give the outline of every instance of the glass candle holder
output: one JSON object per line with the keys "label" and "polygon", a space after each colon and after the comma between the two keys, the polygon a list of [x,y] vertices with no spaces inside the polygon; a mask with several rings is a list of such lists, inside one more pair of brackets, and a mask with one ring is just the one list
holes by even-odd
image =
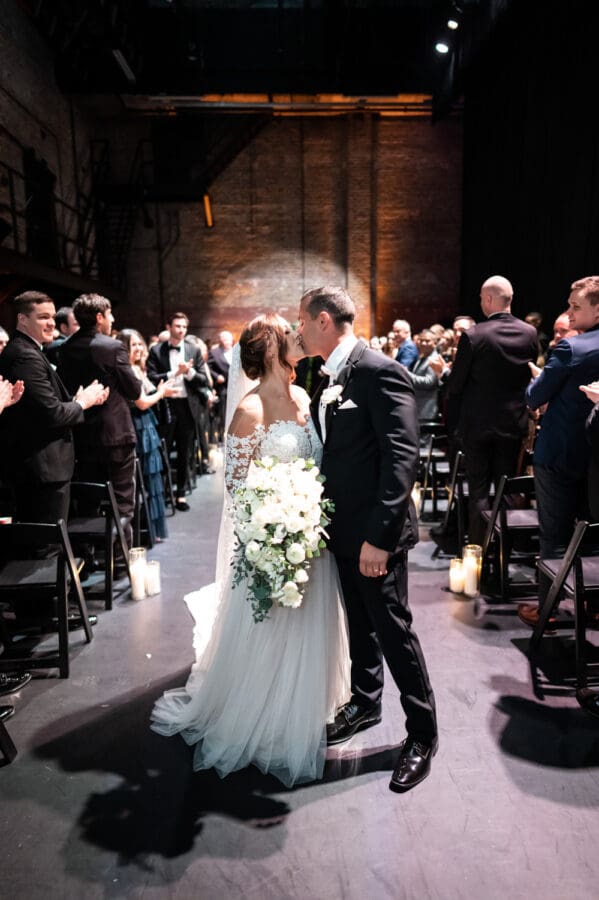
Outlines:
{"label": "glass candle holder", "polygon": [[146,597],[146,570],[147,566],[146,551],[145,547],[134,547],[129,550],[128,555],[131,580],[131,595],[133,600],[140,600]]}
{"label": "glass candle holder", "polygon": [[473,598],[478,596],[480,589],[480,581],[482,565],[482,548],[480,545],[470,544],[463,548],[464,589],[464,594],[469,597]]}
{"label": "glass candle holder", "polygon": [[160,563],[158,560],[147,561],[145,580],[145,586],[146,596],[153,596],[159,594],[161,590]]}
{"label": "glass candle holder", "polygon": [[460,558],[454,558],[450,560],[449,577],[449,587],[451,592],[459,594],[463,593],[464,589],[464,577],[463,560]]}

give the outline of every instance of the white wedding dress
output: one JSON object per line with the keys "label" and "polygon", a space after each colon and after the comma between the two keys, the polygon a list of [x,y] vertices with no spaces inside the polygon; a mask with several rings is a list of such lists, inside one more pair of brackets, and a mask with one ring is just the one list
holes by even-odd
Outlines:
{"label": "white wedding dress", "polygon": [[[233,547],[230,517],[225,511],[219,546],[216,583],[186,596],[185,600],[195,620],[194,641],[196,660],[185,688],[167,691],[154,707],[151,728],[163,735],[181,734],[188,744],[195,745],[194,770],[214,768],[221,777],[252,763],[265,773],[275,774],[286,786],[321,778],[326,754],[326,723],[350,696],[350,665],[346,625],[335,559],[326,551],[313,562],[301,607],[296,609],[273,606],[266,621],[254,623],[245,581],[232,587],[231,551]],[[271,455],[282,461],[313,457],[319,465],[323,451],[311,419],[303,427],[294,422],[277,422],[266,428],[258,426],[250,437],[228,436],[225,459],[226,500],[230,503],[233,490],[244,481],[251,459]]]}

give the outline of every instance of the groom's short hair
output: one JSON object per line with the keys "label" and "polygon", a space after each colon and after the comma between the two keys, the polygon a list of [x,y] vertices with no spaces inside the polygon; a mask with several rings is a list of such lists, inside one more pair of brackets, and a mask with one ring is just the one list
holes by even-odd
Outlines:
{"label": "groom's short hair", "polygon": [[308,313],[311,319],[315,319],[324,310],[331,316],[336,328],[340,328],[344,324],[352,324],[355,318],[356,311],[354,303],[346,290],[336,286],[323,286],[309,291],[304,294],[301,301]]}

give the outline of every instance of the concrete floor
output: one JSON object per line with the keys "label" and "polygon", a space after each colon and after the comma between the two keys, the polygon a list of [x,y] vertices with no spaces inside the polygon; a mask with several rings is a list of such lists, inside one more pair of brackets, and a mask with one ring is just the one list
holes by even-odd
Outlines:
{"label": "concrete floor", "polygon": [[210,773],[191,776],[190,751],[178,738],[164,739],[148,731],[148,711],[163,689],[184,683],[191,659],[191,627],[182,594],[211,581],[220,503],[220,476],[202,478],[191,499],[192,511],[170,520],[171,538],[150,554],[163,564],[163,594],[134,604],[124,593],[112,612],[101,612],[92,645],[83,645],[79,631],[73,633],[72,676],[66,681],[39,673],[14,701],[17,713],[7,724],[20,752],[13,764],[0,769],[1,897],[32,900],[115,898],[274,898],[382,898],[456,898],[573,900],[598,896],[599,723],[577,708],[569,681],[570,631],[546,639],[549,685],[543,702],[533,695],[525,648],[529,632],[516,619],[515,608],[456,599],[445,590],[447,561],[433,558],[434,545],[424,539],[411,556],[411,601],[437,697],[441,743],[431,776],[412,792],[400,796],[387,790],[397,745],[404,737],[403,718],[394,684],[388,679],[382,724],[331,752],[323,782],[289,791],[251,769],[221,781]]}

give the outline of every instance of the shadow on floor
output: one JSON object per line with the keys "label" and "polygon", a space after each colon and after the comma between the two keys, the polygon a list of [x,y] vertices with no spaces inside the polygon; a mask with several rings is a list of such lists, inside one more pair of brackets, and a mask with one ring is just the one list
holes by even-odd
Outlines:
{"label": "shadow on floor", "polygon": [[[272,828],[272,836],[266,846],[256,841],[243,846],[248,858],[266,856],[282,848],[286,839],[285,819],[293,811],[286,799],[301,791],[296,807],[322,797],[305,784],[287,791],[275,777],[263,775],[251,766],[222,780],[213,772],[192,773],[192,750],[180,737],[164,738],[148,730],[152,705],[164,690],[183,684],[188,668],[162,682],[113,700],[109,709],[98,706],[59,720],[35,735],[36,756],[55,761],[65,773],[104,773],[101,783],[111,785],[107,791],[95,791],[84,798],[77,821],[81,841],[117,854],[120,865],[132,864],[152,872],[156,866],[151,857],[173,860],[188,853],[207,824],[205,820],[210,814],[230,819],[254,828]],[[338,783],[341,791],[344,779],[393,768],[396,751],[387,747],[331,755],[322,781],[313,786]],[[101,878],[101,855],[81,854],[74,839],[64,849],[70,871],[86,881]],[[220,856],[241,855],[238,841],[219,847]],[[43,799],[61,811],[64,803],[50,791]],[[174,871],[168,880],[175,880],[181,874]]]}
{"label": "shadow on floor", "polygon": [[[503,695],[495,705],[496,712],[503,715],[494,715],[492,727],[497,736],[499,746],[503,753],[539,766],[570,770],[599,767],[599,727],[597,721],[588,716],[578,707],[555,707],[517,696]],[[588,803],[588,795],[583,795],[580,800]]]}

